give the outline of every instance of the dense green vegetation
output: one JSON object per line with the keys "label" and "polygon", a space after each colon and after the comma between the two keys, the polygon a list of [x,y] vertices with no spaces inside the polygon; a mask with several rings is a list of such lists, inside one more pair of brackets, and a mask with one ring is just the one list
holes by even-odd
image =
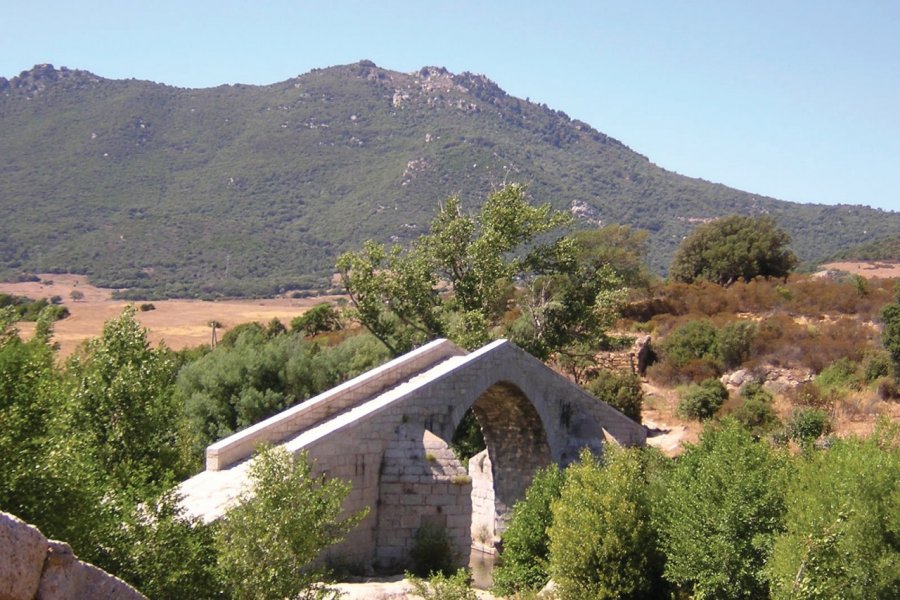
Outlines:
{"label": "dense green vegetation", "polygon": [[69,311],[66,307],[61,305],[62,299],[57,296],[50,299],[43,298],[39,300],[34,300],[26,297],[0,293],[0,309],[7,307],[12,307],[18,320],[23,321],[37,321],[42,312],[47,309],[46,317],[56,320],[65,318],[69,315]]}
{"label": "dense green vegetation", "polygon": [[547,566],[547,572],[500,567],[502,590],[539,590],[552,573],[562,598],[772,598],[815,599],[848,598],[895,598],[900,588],[900,547],[897,542],[900,459],[900,428],[883,421],[871,437],[836,440],[830,448],[809,448],[797,455],[759,439],[734,419],[705,427],[698,444],[689,446],[681,457],[671,462],[652,450],[626,450],[608,446],[601,461],[587,454],[563,472],[564,483],[546,515],[546,482],[537,478],[535,485],[539,490],[516,505],[508,531],[515,539],[527,530],[530,544],[509,549],[517,565],[529,563],[523,549],[532,549],[532,563]]}
{"label": "dense green vegetation", "polygon": [[225,577],[230,595],[237,600],[269,600],[275,598],[305,598],[321,600],[339,597],[321,584],[325,577],[325,569],[312,567],[313,561],[325,547],[342,539],[365,515],[367,511],[342,517],[342,503],[350,491],[350,483],[339,480],[313,476],[306,454],[295,459],[282,449],[269,448],[262,452],[252,466],[250,475],[255,493],[245,494],[216,531],[219,566]]}
{"label": "dense green vegetation", "polygon": [[786,277],[797,264],[797,258],[789,249],[790,237],[782,230],[777,227],[774,219],[770,217],[751,217],[732,215],[698,227],[680,245],[673,258],[668,274],[673,280],[688,283],[701,279],[728,286],[739,279],[749,281],[756,277]]}
{"label": "dense green vegetation", "polygon": [[900,261],[900,236],[895,235],[867,243],[853,246],[842,250],[832,255],[824,262],[837,261]]}
{"label": "dense green vegetation", "polygon": [[[245,326],[214,350],[180,352],[151,348],[131,309],[106,324],[101,336],[88,342],[61,366],[56,363],[50,310],[41,313],[33,338],[23,342],[15,326],[18,316],[13,307],[0,308],[0,454],[0,508],[38,526],[47,536],[68,541],[78,556],[128,581],[151,598],[270,598],[279,585],[305,586],[319,576],[296,568],[307,563],[322,546],[334,541],[354,523],[338,516],[345,483],[309,479],[309,468],[302,460],[290,465],[280,455],[261,461],[255,471],[257,504],[247,499],[225,528],[204,526],[182,516],[172,489],[198,467],[202,444],[228,432],[231,402],[260,418],[303,399],[387,358],[382,345],[366,335],[332,346],[327,339],[313,341],[279,327]],[[285,558],[269,570],[259,570],[260,552],[277,552]],[[195,410],[202,394],[210,405],[207,411]],[[303,511],[286,498],[302,499]],[[203,370],[210,378],[194,377]]]}
{"label": "dense green vegetation", "polygon": [[528,182],[532,195],[559,210],[577,209],[583,224],[620,223],[648,232],[647,257],[653,271],[664,272],[677,245],[699,221],[731,214],[770,215],[792,236],[794,252],[804,261],[815,261],[848,246],[894,235],[900,226],[900,215],[862,207],[791,204],[664,171],[621,143],[561,112],[508,95],[484,76],[427,68],[410,75],[389,71],[365,62],[318,70],[269,86],[225,85],[208,89],[181,89],[144,81],[108,80],[86,72],[39,66],[9,80],[0,79],[0,145],[4,150],[0,179],[0,203],[6,217],[0,225],[0,276],[13,277],[24,272],[72,272],[88,274],[95,285],[129,289],[125,297],[182,297],[267,294],[294,288],[327,287],[336,257],[366,240],[410,242],[428,222],[436,203],[463,189],[462,204],[475,208],[499,181]]}

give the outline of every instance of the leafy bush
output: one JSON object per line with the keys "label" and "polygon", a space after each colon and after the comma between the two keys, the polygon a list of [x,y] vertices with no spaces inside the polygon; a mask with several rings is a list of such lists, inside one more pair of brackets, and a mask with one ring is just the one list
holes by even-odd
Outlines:
{"label": "leafy bush", "polygon": [[643,400],[643,392],[640,379],[636,374],[609,371],[600,372],[597,377],[588,382],[587,389],[592,395],[616,409],[637,423],[641,423],[641,412]]}
{"label": "leafy bush", "polygon": [[886,305],[883,309],[880,316],[883,323],[882,340],[883,345],[891,357],[894,367],[895,376],[900,378],[900,299],[899,301]]}
{"label": "leafy bush", "polygon": [[841,358],[822,370],[815,380],[815,383],[822,391],[840,394],[849,389],[859,389],[860,385],[859,377],[857,376],[858,364],[846,358]]}
{"label": "leafy bush", "polygon": [[886,377],[878,381],[876,386],[878,397],[883,400],[887,401],[900,399],[900,387],[896,381]]}
{"label": "leafy bush", "polygon": [[478,596],[469,586],[469,575],[465,569],[459,569],[453,574],[448,576],[440,572],[435,573],[428,577],[427,581],[421,579],[410,573],[405,574],[413,586],[416,595],[424,600],[477,600]]}
{"label": "leafy bush", "polygon": [[882,378],[890,375],[892,370],[891,360],[888,354],[884,352],[870,352],[865,357],[862,365],[863,373],[863,377],[866,383],[870,384]]}
{"label": "leafy bush", "polygon": [[874,434],[867,439],[850,438],[836,441],[827,451],[808,453],[795,462],[795,469],[788,483],[784,529],[775,539],[766,567],[766,573],[774,600],[833,598],[852,600],[886,600],[900,597],[900,553],[897,546],[897,536],[900,531],[897,486],[900,476],[900,438],[896,424],[879,423]]}
{"label": "leafy bush", "polygon": [[411,562],[411,569],[414,574],[421,576],[427,576],[437,573],[445,575],[451,575],[456,571],[457,554],[446,528],[438,525],[423,523],[416,531],[413,538],[413,542],[410,554]]}
{"label": "leafy bush", "polygon": [[550,571],[562,597],[576,599],[652,598],[659,584],[662,561],[656,550],[656,533],[651,522],[651,509],[647,484],[639,450],[606,445],[602,465],[587,450],[583,451],[579,461],[568,468],[560,498],[552,503],[553,522],[549,529],[550,547]]}
{"label": "leafy bush", "polygon": [[724,385],[717,379],[706,379],[700,385],[692,384],[682,392],[682,397],[678,407],[678,412],[682,417],[700,420],[707,420],[715,414],[728,398],[728,392]]}
{"label": "leafy bush", "polygon": [[294,459],[284,450],[272,447],[259,454],[250,467],[250,477],[253,483],[253,494],[243,494],[239,503],[220,524],[216,537],[219,567],[234,596],[239,599],[264,600],[275,598],[296,598],[302,593],[320,593],[324,573],[310,565],[325,547],[337,542],[359,522],[367,510],[342,518],[342,504],[350,489],[350,484],[340,480],[313,476],[305,453]]}
{"label": "leafy bush", "polygon": [[690,361],[697,360],[715,361],[718,356],[718,333],[715,327],[710,321],[704,320],[688,321],[665,337],[662,348],[665,359],[670,362],[676,367],[681,367]]}
{"label": "leafy bush", "polygon": [[818,409],[812,409],[800,408],[794,410],[787,425],[787,433],[789,438],[799,443],[808,443],[817,439],[831,430],[830,418],[826,412]]}
{"label": "leafy bush", "polygon": [[772,404],[772,395],[764,389],[757,383],[749,383],[741,391],[742,404],[731,414],[735,419],[757,437],[765,434],[777,428],[780,422]]}
{"label": "leafy bush", "polygon": [[316,305],[301,315],[294,318],[291,322],[291,331],[295,332],[299,332],[306,336],[312,336],[320,333],[339,330],[343,325],[340,312],[329,303],[325,302]]}
{"label": "leafy bush", "polygon": [[683,587],[687,598],[752,599],[769,597],[763,569],[773,537],[781,528],[784,510],[787,456],[758,441],[738,423],[729,419],[717,427],[706,427],[697,446],[689,445],[669,473],[661,487],[663,492],[654,506],[654,521],[659,531],[659,547],[666,557],[664,576],[669,581]]}
{"label": "leafy bush", "polygon": [[736,368],[749,358],[753,339],[756,333],[756,324],[749,321],[735,321],[724,326],[718,331],[717,340],[717,353],[718,357],[726,369]]}
{"label": "leafy bush", "polygon": [[523,499],[515,504],[509,525],[503,536],[501,562],[495,569],[493,575],[494,588],[498,594],[508,595],[518,591],[539,589],[544,586],[549,578],[547,561],[549,550],[548,529],[552,522],[551,504],[560,496],[564,480],[564,473],[555,464],[537,472]]}
{"label": "leafy bush", "polygon": [[786,277],[798,262],[796,257],[787,247],[790,242],[790,236],[778,227],[773,217],[754,217],[734,215],[697,227],[681,244],[673,257],[669,272],[672,279],[689,283],[697,279],[702,279],[727,286],[739,279],[750,281],[755,277]]}

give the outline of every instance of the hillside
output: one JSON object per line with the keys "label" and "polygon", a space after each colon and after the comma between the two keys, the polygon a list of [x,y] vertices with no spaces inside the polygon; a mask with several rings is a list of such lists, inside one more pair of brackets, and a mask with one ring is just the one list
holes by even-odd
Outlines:
{"label": "hillside", "polygon": [[0,205],[6,218],[0,222],[0,277],[23,272],[82,272],[100,286],[134,288],[137,295],[175,297],[264,294],[283,289],[326,286],[339,252],[358,247],[365,238],[405,241],[419,235],[440,200],[458,192],[467,206],[475,206],[490,188],[506,182],[528,183],[533,198],[576,213],[584,224],[622,222],[651,231],[651,266],[662,273],[679,241],[698,222],[730,213],[770,213],[793,235],[795,252],[809,262],[831,255],[846,246],[885,237],[900,231],[900,214],[853,206],[802,205],[767,198],[666,171],[621,143],[558,111],[510,96],[484,76],[429,67],[408,75],[362,63],[321,69],[269,86],[228,85],[207,89],[180,89],[146,81],[105,79],[87,72],[40,65],[9,80],[0,78]]}

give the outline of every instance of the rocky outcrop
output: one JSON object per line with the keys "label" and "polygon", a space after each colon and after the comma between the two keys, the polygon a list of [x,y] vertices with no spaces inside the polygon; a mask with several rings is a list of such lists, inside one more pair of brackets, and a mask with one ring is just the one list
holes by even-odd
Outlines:
{"label": "rocky outcrop", "polygon": [[146,600],[144,596],[119,579],[91,565],[78,560],[68,544],[47,539],[38,529],[8,513],[0,512],[0,600],[72,600],[89,598],[96,600]]}

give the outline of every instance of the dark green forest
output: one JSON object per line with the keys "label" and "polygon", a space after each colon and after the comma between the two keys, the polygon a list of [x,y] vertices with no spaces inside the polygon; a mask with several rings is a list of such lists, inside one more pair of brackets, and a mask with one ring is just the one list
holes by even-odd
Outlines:
{"label": "dark green forest", "polygon": [[573,228],[618,223],[649,232],[647,262],[655,273],[665,273],[677,245],[699,223],[727,214],[768,215],[791,235],[793,252],[809,264],[849,246],[891,236],[900,228],[900,215],[859,206],[802,205],[768,198],[666,171],[620,142],[558,110],[510,96],[484,76],[429,67],[414,73],[398,73],[365,62],[317,70],[269,86],[227,85],[206,89],[182,89],[145,81],[111,80],[83,71],[40,66],[0,82],[0,204],[6,216],[0,224],[0,277],[11,278],[37,272],[85,273],[99,286],[128,289],[120,295],[133,298],[272,295],[283,290],[328,288],[337,255],[359,247],[364,240],[411,242],[425,228],[439,202],[457,194],[470,211],[478,208],[488,192],[510,182],[526,183],[531,197],[578,216]]}

